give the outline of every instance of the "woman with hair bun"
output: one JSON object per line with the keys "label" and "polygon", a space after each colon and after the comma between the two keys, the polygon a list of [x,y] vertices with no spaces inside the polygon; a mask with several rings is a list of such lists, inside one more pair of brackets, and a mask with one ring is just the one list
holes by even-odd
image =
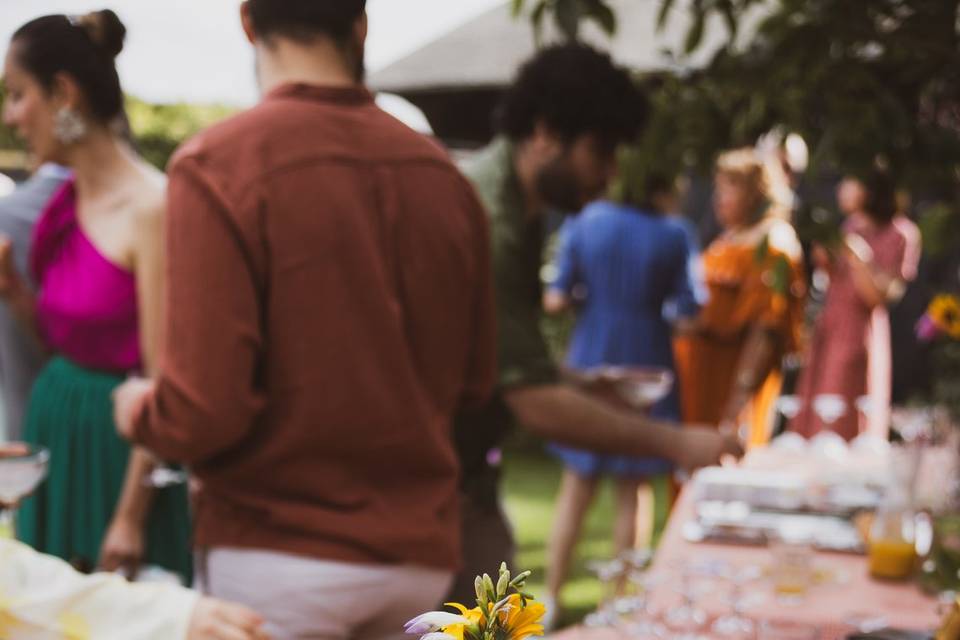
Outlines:
{"label": "woman with hair bun", "polygon": [[4,77],[7,91],[3,121],[20,135],[37,161],[57,163],[71,168],[73,175],[50,200],[36,227],[29,261],[37,292],[20,280],[13,268],[10,242],[0,239],[0,294],[51,355],[32,392],[25,425],[26,440],[51,450],[50,478],[37,495],[23,504],[18,523],[18,536],[33,547],[88,569],[122,570],[132,578],[141,564],[157,565],[189,579],[188,523],[185,487],[151,490],[145,481],[154,463],[145,451],[132,450],[117,436],[113,422],[111,392],[131,372],[153,372],[158,350],[162,279],[162,227],[165,205],[165,177],[133,152],[124,138],[124,98],[115,64],[127,31],[114,12],[107,9],[82,16],[50,15],[30,21],[14,32],[5,62]]}
{"label": "woman with hair bun", "polygon": [[[829,283],[823,308],[817,320],[805,365],[798,382],[797,393],[801,399],[803,408],[790,427],[809,438],[824,430],[834,431],[849,441],[860,433],[856,402],[868,389],[868,349],[873,312],[898,300],[906,289],[905,257],[908,247],[907,239],[894,220],[898,211],[895,182],[885,169],[875,168],[860,176],[847,176],[837,188],[838,206],[846,217],[842,230],[844,240],[841,246],[830,251],[818,246],[813,255],[818,266],[829,273]],[[813,408],[815,398],[825,395],[838,395],[845,401],[844,414],[828,423]],[[889,357],[889,318],[883,313],[872,329],[882,329]],[[889,379],[883,395],[889,398]]]}

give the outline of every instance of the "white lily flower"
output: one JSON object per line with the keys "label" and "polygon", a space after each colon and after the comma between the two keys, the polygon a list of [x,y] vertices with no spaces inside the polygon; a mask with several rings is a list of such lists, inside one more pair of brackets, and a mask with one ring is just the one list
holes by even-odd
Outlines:
{"label": "white lily flower", "polygon": [[469,620],[460,615],[441,611],[434,611],[422,614],[404,624],[406,634],[426,634],[435,635],[438,637],[432,637],[424,636],[421,640],[445,640],[452,637],[447,634],[433,634],[446,627],[459,624],[469,624]]}

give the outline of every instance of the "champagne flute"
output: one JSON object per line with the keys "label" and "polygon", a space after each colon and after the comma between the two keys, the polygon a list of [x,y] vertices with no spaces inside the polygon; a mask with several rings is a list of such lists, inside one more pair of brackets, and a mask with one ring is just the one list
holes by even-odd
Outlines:
{"label": "champagne flute", "polygon": [[619,620],[619,615],[616,610],[616,593],[617,583],[626,570],[625,564],[619,558],[607,561],[592,562],[588,566],[597,576],[600,582],[603,595],[596,611],[586,616],[583,623],[588,627],[611,627],[616,626]]}
{"label": "champagne flute", "polygon": [[848,410],[847,403],[844,397],[838,394],[819,394],[814,398],[813,405],[814,410],[817,415],[826,425],[831,426],[846,415]]}
{"label": "champagne flute", "polygon": [[8,529],[12,531],[15,517],[15,511],[21,501],[35,490],[47,475],[50,456],[49,451],[42,447],[21,443],[0,445],[0,529]]}
{"label": "champagne flute", "polygon": [[762,576],[762,570],[753,564],[745,567],[727,566],[721,575],[731,584],[730,600],[731,612],[718,618],[711,627],[712,634],[717,637],[739,640],[753,639],[756,630],[753,621],[745,615],[747,600],[744,595],[744,589],[751,582]]}

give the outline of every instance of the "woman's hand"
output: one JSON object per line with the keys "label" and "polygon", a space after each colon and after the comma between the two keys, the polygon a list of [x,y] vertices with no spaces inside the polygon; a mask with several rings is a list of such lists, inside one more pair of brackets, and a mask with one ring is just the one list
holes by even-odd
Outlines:
{"label": "woman's hand", "polygon": [[144,553],[145,543],[142,523],[121,515],[115,516],[108,529],[101,548],[99,568],[105,571],[112,572],[119,570],[130,580],[135,579]]}
{"label": "woman's hand", "polygon": [[816,268],[826,271],[829,271],[832,265],[832,257],[828,249],[821,245],[817,244],[812,246],[811,257],[812,261]]}
{"label": "woman's hand", "polygon": [[151,397],[156,385],[153,380],[142,378],[132,377],[116,388],[113,393],[114,413],[114,420],[119,436],[128,441],[132,439],[136,422],[142,414]]}
{"label": "woman's hand", "polygon": [[270,640],[268,635],[262,630],[264,621],[259,615],[242,606],[225,602],[204,596],[197,603],[192,614],[186,640]]}
{"label": "woman's hand", "polygon": [[11,240],[6,236],[0,235],[0,297],[9,300],[18,296],[25,290],[22,280],[14,264],[14,252]]}

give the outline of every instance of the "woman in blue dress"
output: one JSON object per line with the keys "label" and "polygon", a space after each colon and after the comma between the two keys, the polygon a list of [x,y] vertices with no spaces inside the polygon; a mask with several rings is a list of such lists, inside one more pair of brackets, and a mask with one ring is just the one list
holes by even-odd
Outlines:
{"label": "woman in blue dress", "polygon": [[[680,223],[665,216],[665,200],[673,194],[669,187],[650,196],[652,204],[640,207],[605,201],[592,204],[562,227],[554,279],[544,296],[545,311],[555,314],[572,305],[577,309],[577,321],[567,355],[567,367],[580,372],[604,365],[665,367],[673,372],[672,325],[695,317],[699,309],[692,279],[689,240]],[[556,606],[583,519],[594,497],[600,476],[613,475],[616,488],[616,519],[614,529],[614,548],[618,554],[635,544],[638,490],[648,477],[671,472],[671,464],[662,459],[604,455],[551,444],[550,450],[564,462],[565,471],[557,499],[555,521],[550,540],[547,579],[548,596]],[[680,421],[679,389],[675,385],[670,394],[651,408],[650,415],[668,421]],[[671,309],[669,322],[665,316],[665,306]]]}

